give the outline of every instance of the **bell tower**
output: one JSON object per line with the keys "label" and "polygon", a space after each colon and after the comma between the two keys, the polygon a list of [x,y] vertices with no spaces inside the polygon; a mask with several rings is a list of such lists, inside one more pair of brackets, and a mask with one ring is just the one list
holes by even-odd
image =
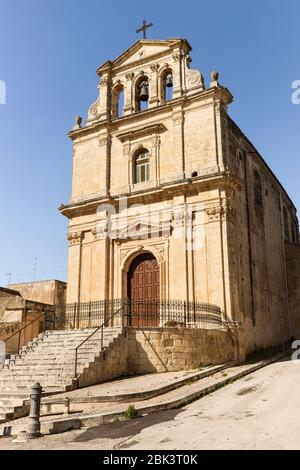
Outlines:
{"label": "bell tower", "polygon": [[[189,96],[204,89],[204,80],[200,72],[190,69],[191,59],[190,55],[191,47],[187,41],[182,39],[154,40],[142,39],[135,44],[113,62],[109,61],[105,63],[98,69],[97,73],[100,77],[99,96],[89,109],[87,125],[92,125],[95,121],[111,119],[115,117],[114,106],[116,99],[120,92],[124,90],[125,100],[123,115],[127,116],[141,110],[150,109],[163,105],[169,98],[176,99],[185,95]],[[169,93],[172,87],[172,94]],[[142,103],[148,104],[143,106]]]}

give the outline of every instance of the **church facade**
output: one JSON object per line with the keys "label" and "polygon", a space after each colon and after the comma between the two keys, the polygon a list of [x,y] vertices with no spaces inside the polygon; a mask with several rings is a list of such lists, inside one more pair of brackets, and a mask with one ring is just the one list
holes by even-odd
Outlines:
{"label": "church facade", "polygon": [[298,221],[295,207],[284,189],[254,146],[229,116],[228,109],[233,98],[229,90],[220,84],[218,72],[212,72],[207,86],[201,73],[191,67],[191,47],[186,39],[140,40],[116,59],[105,63],[98,69],[99,83],[99,98],[90,106],[85,126],[79,116],[69,136],[73,142],[73,179],[71,200],[59,209],[69,220],[68,238],[69,249],[67,303],[82,303],[101,300],[126,299],[143,302],[162,301],[198,302],[219,307],[225,319],[239,326],[240,347],[247,353],[279,344],[293,337],[286,257],[287,246],[299,247]]}

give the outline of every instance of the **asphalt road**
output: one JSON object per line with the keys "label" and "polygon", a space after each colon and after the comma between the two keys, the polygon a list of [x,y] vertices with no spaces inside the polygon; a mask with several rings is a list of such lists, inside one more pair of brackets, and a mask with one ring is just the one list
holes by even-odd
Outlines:
{"label": "asphalt road", "polygon": [[226,449],[300,449],[300,361],[296,364],[286,360],[266,367],[195,402],[179,410],[173,410],[134,420],[104,425],[100,427],[75,431],[60,435],[49,436],[22,444],[12,443],[12,439],[0,439],[0,449],[123,449],[163,450]]}

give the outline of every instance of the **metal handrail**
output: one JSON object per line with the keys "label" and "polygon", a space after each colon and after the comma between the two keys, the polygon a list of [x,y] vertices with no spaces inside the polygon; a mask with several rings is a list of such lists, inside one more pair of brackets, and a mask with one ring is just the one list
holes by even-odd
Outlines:
{"label": "metal handrail", "polygon": [[[82,342],[76,347],[75,352],[75,357],[74,374],[74,378],[77,379],[78,355],[78,350],[92,337],[100,330],[101,330],[101,352],[103,349],[103,338],[104,328],[110,320],[111,320],[118,314],[123,310],[124,306],[122,305],[117,311],[112,314],[91,334]],[[122,327],[123,325],[123,314],[122,316]]]}

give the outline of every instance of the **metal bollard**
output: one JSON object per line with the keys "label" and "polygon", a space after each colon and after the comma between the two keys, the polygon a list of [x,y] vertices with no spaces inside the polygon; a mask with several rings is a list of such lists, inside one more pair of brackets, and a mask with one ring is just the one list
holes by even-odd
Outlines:
{"label": "metal bollard", "polygon": [[69,415],[70,413],[70,398],[66,397],[64,400],[64,414],[65,414]]}
{"label": "metal bollard", "polygon": [[27,423],[26,437],[29,439],[33,439],[41,436],[40,430],[41,426],[40,421],[40,410],[42,390],[41,384],[37,383],[32,386],[30,397],[30,413],[28,418]]}

